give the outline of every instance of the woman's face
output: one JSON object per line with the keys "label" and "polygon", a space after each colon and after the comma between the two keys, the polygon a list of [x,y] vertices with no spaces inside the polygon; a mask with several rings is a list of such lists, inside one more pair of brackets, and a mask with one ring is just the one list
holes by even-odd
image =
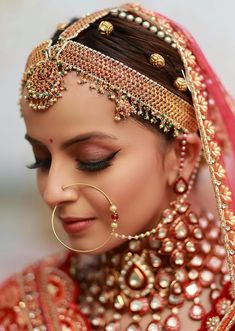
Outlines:
{"label": "woman's face", "polygon": [[[33,111],[23,100],[22,111],[27,131],[27,138],[32,146],[36,162],[38,187],[41,195],[46,204],[51,208],[58,204],[57,213],[60,220],[67,230],[71,247],[78,249],[91,249],[103,243],[110,233],[111,214],[109,210],[109,203],[101,193],[91,188],[75,186],[65,189],[63,187],[79,182],[94,185],[103,190],[117,207],[117,211],[119,215],[118,232],[129,235],[138,234],[151,228],[156,222],[165,205],[167,190],[167,172],[164,165],[167,146],[162,137],[131,118],[117,122],[114,119],[115,104],[105,96],[89,89],[88,85],[77,85],[75,73],[71,73],[66,76],[65,80],[68,90],[63,93],[63,97],[47,111]],[[93,254],[100,253],[115,247],[124,242],[121,238],[113,238],[107,245]],[[78,222],[77,218],[93,218],[90,222]]]}

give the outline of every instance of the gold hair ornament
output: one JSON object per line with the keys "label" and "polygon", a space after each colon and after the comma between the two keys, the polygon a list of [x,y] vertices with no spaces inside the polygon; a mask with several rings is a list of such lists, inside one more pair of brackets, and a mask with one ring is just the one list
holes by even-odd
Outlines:
{"label": "gold hair ornament", "polygon": [[98,27],[98,29],[99,33],[103,35],[108,36],[112,33],[114,28],[112,23],[108,21],[101,21]]}
{"label": "gold hair ornament", "polygon": [[163,56],[157,53],[152,53],[154,54],[151,54],[150,58],[150,62],[154,67],[161,68],[165,67],[165,60]]}
{"label": "gold hair ornament", "polygon": [[100,93],[104,93],[112,100],[116,102],[115,120],[120,120],[123,118],[127,118],[133,114],[138,115],[154,124],[158,122],[165,133],[172,130],[176,136],[180,132],[194,132],[198,129],[193,108],[190,104],[158,83],[141,74],[135,70],[112,58],[77,42],[70,40],[76,37],[92,23],[110,13],[108,9],[85,17],[70,26],[62,32],[57,43],[52,46],[52,40],[45,41],[35,48],[29,57],[26,67],[22,82],[22,90],[25,85],[27,93],[24,98],[29,102],[30,107],[36,110],[45,110],[49,108],[62,96],[61,92],[66,89],[64,81],[64,77],[69,71],[76,71],[79,77],[78,81],[80,84],[89,83],[90,89],[95,89]]}
{"label": "gold hair ornament", "polygon": [[188,88],[186,80],[182,77],[177,77],[175,81],[174,80],[174,85],[178,90],[183,92],[187,91]]}

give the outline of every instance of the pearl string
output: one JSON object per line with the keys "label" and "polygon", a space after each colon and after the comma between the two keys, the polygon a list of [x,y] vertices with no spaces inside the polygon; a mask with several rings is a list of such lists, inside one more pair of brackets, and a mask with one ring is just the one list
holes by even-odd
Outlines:
{"label": "pearl string", "polygon": [[113,16],[117,16],[123,19],[125,19],[129,21],[133,21],[138,24],[142,26],[150,31],[155,34],[158,38],[163,40],[167,43],[170,44],[175,50],[177,47],[177,46],[170,36],[166,35],[167,34],[156,26],[155,25],[151,25],[151,23],[142,19],[142,18],[138,16],[134,16],[133,14],[128,14],[127,12],[118,10],[116,9],[117,10],[112,10],[111,13]]}

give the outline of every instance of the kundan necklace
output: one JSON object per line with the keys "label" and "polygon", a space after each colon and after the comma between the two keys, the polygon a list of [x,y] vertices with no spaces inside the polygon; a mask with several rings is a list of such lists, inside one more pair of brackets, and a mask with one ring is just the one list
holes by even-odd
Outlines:
{"label": "kundan necklace", "polygon": [[[204,213],[198,216],[190,210],[190,203],[178,204],[174,202],[169,209],[165,210],[154,234],[143,240],[133,240],[129,242],[127,248],[120,252],[109,252],[99,257],[95,265],[84,270],[79,269],[79,257],[71,257],[71,274],[79,281],[81,288],[81,293],[78,299],[79,308],[89,319],[94,330],[116,331],[120,330],[133,331],[141,331],[140,321],[146,315],[151,316],[151,320],[146,327],[146,331],[179,331],[182,323],[178,314],[185,300],[191,302],[188,314],[193,321],[200,321],[205,315],[205,310],[201,297],[204,288],[209,290],[211,301],[219,296],[221,288],[229,279],[224,263],[225,251],[220,242],[220,231],[211,213]],[[125,313],[133,320],[128,326],[121,327],[122,317]],[[107,312],[111,312],[112,318],[107,318]]]}

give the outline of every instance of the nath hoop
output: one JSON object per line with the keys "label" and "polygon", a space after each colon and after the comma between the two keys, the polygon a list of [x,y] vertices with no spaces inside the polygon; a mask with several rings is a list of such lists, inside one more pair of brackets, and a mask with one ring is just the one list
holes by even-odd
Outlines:
{"label": "nath hoop", "polygon": [[55,236],[58,241],[66,248],[72,251],[79,253],[89,253],[97,250],[105,246],[110,240],[112,236],[115,236],[118,225],[117,221],[119,217],[118,213],[117,212],[117,207],[113,204],[111,200],[102,190],[97,187],[93,185],[80,182],[78,182],[61,188],[64,190],[75,186],[84,186],[89,187],[95,189],[101,193],[107,200],[109,204],[109,209],[111,213],[111,220],[112,220],[110,225],[111,229],[111,231],[107,239],[100,245],[95,248],[91,249],[83,250],[73,248],[63,242],[59,237],[55,229],[54,220],[56,212],[58,205],[55,206],[52,212],[51,221],[52,229]]}

